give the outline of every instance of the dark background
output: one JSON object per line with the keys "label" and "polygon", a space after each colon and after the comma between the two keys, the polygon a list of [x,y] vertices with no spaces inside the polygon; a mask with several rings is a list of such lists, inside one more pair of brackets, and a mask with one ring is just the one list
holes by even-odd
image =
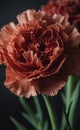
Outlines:
{"label": "dark background", "polygon": [[[21,106],[17,96],[13,94],[8,90],[5,88],[3,84],[5,79],[5,66],[1,65],[0,68],[0,130],[16,130],[16,128],[12,123],[9,118],[11,116],[15,117],[17,119],[27,126],[28,130],[34,130],[32,126],[27,122],[27,125],[26,122],[21,116],[21,113],[23,110],[22,106]],[[0,0],[0,28],[4,25],[10,22],[11,21],[15,21],[16,23],[16,15],[22,12],[27,9],[36,9],[36,10],[40,9],[40,6],[46,4],[48,0]],[[54,98],[56,102],[56,109],[59,114],[59,119],[61,115],[60,111],[61,113],[61,99],[59,97],[59,93],[58,95],[54,97]],[[39,96],[41,102],[44,110],[44,114],[45,118],[48,118],[47,113],[46,115],[47,111],[41,97]],[[34,110],[34,105],[32,101],[32,98],[28,99],[27,100],[27,101],[32,107]],[[80,130],[80,127],[78,127],[77,130]]]}

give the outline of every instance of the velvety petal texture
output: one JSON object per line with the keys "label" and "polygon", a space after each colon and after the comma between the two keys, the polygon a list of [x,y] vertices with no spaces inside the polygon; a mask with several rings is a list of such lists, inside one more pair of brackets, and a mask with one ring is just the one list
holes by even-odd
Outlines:
{"label": "velvety petal texture", "polygon": [[36,12],[35,10],[27,10],[17,16],[18,23],[15,25],[14,23],[10,23],[1,28],[0,33],[0,63],[6,65],[6,75],[5,86],[11,91],[17,95],[23,96],[29,98],[30,96],[34,96],[38,94],[43,94],[52,95],[50,96],[57,94],[59,90],[60,89],[64,86],[66,81],[67,81],[68,75],[75,75],[79,73],[80,73],[80,34],[76,28],[68,22],[66,18],[61,15],[57,14],[52,15],[48,14],[47,15],[45,11],[40,11]]}

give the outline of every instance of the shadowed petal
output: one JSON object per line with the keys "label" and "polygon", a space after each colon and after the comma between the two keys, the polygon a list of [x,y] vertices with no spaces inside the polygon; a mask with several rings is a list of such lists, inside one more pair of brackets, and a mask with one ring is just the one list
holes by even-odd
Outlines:
{"label": "shadowed petal", "polygon": [[41,78],[39,79],[38,84],[38,88],[40,93],[46,94],[52,96],[56,95],[61,88],[64,87],[65,83],[67,80],[67,75],[63,74],[64,73],[60,73],[49,77]]}

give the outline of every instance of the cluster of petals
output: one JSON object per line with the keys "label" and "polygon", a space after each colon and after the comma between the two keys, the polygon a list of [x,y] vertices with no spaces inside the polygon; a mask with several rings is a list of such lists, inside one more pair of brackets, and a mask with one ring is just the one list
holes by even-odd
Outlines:
{"label": "cluster of petals", "polygon": [[77,28],[72,25],[72,27],[70,24],[64,16],[58,14],[50,15],[43,11],[27,10],[17,16],[18,23],[16,25],[12,22],[2,27],[0,31],[0,63],[6,65],[6,78],[4,83],[7,88],[12,92],[18,95],[26,97],[34,96],[38,94],[46,94],[51,96],[57,94],[58,90],[62,88],[65,84],[66,80],[67,82],[68,75],[74,75],[79,73],[80,71],[80,34],[77,29]]}
{"label": "cluster of petals", "polygon": [[56,13],[59,14],[61,14],[66,17],[69,21],[71,23],[75,25],[78,25],[76,24],[80,23],[80,0],[49,0],[48,4],[44,6],[43,5],[41,9],[49,14],[53,14],[52,15]]}

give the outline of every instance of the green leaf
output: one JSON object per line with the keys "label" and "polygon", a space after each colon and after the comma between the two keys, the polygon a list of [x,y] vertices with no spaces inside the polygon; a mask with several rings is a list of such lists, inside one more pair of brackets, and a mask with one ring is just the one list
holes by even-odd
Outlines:
{"label": "green leaf", "polygon": [[69,104],[67,112],[68,118],[69,116],[69,115],[71,108],[73,102],[71,101]]}
{"label": "green leaf", "polygon": [[24,126],[18,121],[14,118],[12,117],[10,117],[10,119],[17,128],[19,130],[26,130],[28,129]]}
{"label": "green leaf", "polygon": [[59,93],[61,94],[61,97],[63,102],[64,108],[66,105],[66,98],[63,92]]}
{"label": "green leaf", "polygon": [[31,124],[37,129],[38,124],[37,121],[38,120],[33,119],[26,114],[27,113],[22,113],[22,116]]}
{"label": "green leaf", "polygon": [[33,121],[32,118],[29,117],[26,113],[22,113],[23,117],[31,124],[32,124],[33,127],[37,130],[44,130],[43,127],[44,121],[43,123],[36,118],[36,120],[34,119]]}
{"label": "green leaf", "polygon": [[37,96],[33,98],[35,105],[35,107],[37,112],[37,116],[41,122],[43,119],[42,108],[41,108],[38,97]]}
{"label": "green leaf", "polygon": [[48,130],[48,121],[46,120],[45,119],[44,128],[43,130]]}
{"label": "green leaf", "polygon": [[33,119],[35,118],[35,115],[33,111],[27,102],[23,97],[19,97],[19,100],[22,106],[26,112],[26,114],[27,112],[29,116]]}
{"label": "green leaf", "polygon": [[71,101],[70,101],[74,88],[75,83],[76,81],[76,77],[70,76],[68,76],[68,80],[66,84],[66,112],[68,109],[69,105]]}
{"label": "green leaf", "polygon": [[[69,75],[67,83],[65,87],[65,93],[63,94],[62,92],[61,96],[64,104],[65,104],[64,108],[65,107],[66,112],[68,115],[69,121],[72,128],[72,124],[74,124],[70,122],[74,122],[71,120],[73,120],[72,113],[74,116],[75,107],[73,106],[76,106],[77,100],[77,96],[80,95],[76,93],[76,89],[79,89],[77,91],[79,94],[80,92],[79,88],[77,88],[77,85],[79,84],[77,84],[79,80],[79,75],[78,77],[74,77],[70,76]],[[63,113],[62,117],[61,130],[63,129],[66,124],[65,117]],[[75,105],[73,105],[74,103],[72,102],[75,102]],[[65,98],[66,96],[66,100]],[[76,97],[76,101],[75,99]]]}
{"label": "green leaf", "polygon": [[43,127],[42,123],[43,125],[43,115],[41,107],[39,103],[39,101],[37,97],[33,97],[33,98],[35,105],[35,106],[37,113],[34,113],[32,109],[30,107],[25,99],[21,97],[19,97],[19,102],[20,100],[21,104],[23,107],[26,113],[22,113],[22,115],[31,125],[32,123],[33,128],[34,126],[36,130],[44,130]]}
{"label": "green leaf", "polygon": [[[66,123],[64,128],[67,128],[67,130],[71,130],[71,127],[68,115],[65,110],[64,108],[63,110],[65,117]],[[66,126],[66,124],[67,124],[67,125]]]}
{"label": "green leaf", "polygon": [[53,108],[50,102],[49,97],[49,96],[42,95],[47,108],[50,119],[52,127],[53,130],[58,130],[58,124],[56,114],[55,107],[53,105]]}
{"label": "green leaf", "polygon": [[[72,95],[71,99],[72,103],[69,115],[69,118],[71,126],[73,127],[75,118],[76,110],[77,107],[80,107],[78,106],[77,105],[80,94],[80,81],[78,81],[77,86],[76,84],[75,89]],[[72,129],[73,129],[73,128],[72,127]]]}

